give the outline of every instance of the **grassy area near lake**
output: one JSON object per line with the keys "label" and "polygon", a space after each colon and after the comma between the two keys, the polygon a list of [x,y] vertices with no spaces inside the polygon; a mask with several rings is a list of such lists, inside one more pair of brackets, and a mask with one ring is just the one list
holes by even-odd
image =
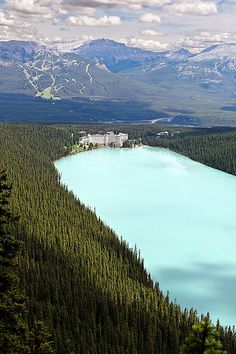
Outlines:
{"label": "grassy area near lake", "polygon": [[84,147],[82,146],[81,148],[81,145],[76,144],[72,146],[71,151],[72,154],[79,153],[84,151]]}

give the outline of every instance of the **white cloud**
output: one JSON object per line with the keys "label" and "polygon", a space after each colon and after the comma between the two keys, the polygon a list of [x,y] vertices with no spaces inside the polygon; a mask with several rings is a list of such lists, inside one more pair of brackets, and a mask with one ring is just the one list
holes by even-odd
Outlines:
{"label": "white cloud", "polygon": [[[130,45],[153,50],[165,50],[168,44],[157,42],[158,36],[164,36],[155,25],[165,22],[165,31],[168,35],[167,39],[176,46],[183,46],[195,50],[215,44],[229,42],[235,42],[234,26],[235,8],[233,4],[236,0],[228,1],[227,14],[221,0],[6,0],[0,8],[0,22],[2,38],[30,38],[36,40],[43,37],[39,32],[43,32],[44,36],[50,39],[60,36],[64,37],[68,36],[78,39],[84,34],[97,38],[106,37],[115,39],[139,33],[141,38],[132,37],[125,41]],[[124,26],[120,26],[116,31],[115,26],[121,25],[124,14],[126,21]],[[72,26],[86,26],[87,28],[80,28],[80,33]],[[205,32],[196,33],[199,28],[204,28]],[[135,33],[134,29],[134,23],[138,18],[141,23],[135,23]],[[223,33],[217,32],[219,25]],[[196,21],[192,16],[199,16]],[[188,30],[193,35],[186,34]],[[206,16],[216,14],[210,18]],[[108,26],[114,26],[113,30]]]}
{"label": "white cloud", "polygon": [[9,32],[6,30],[4,30],[0,32],[0,40],[5,40],[9,39]]}
{"label": "white cloud", "polygon": [[82,42],[86,41],[90,41],[94,39],[94,37],[90,35],[82,35],[81,38]]}
{"label": "white cloud", "polygon": [[[88,0],[90,1],[84,0],[80,0],[78,3],[78,0],[63,0],[62,3],[63,6],[78,6],[78,4],[81,6],[102,7],[109,7],[113,6],[115,7],[119,6],[132,7],[135,9],[135,7],[139,10],[141,6],[151,6],[160,7],[164,5],[169,4],[173,1],[169,0]],[[140,5],[138,7],[135,6]]]}
{"label": "white cloud", "polygon": [[68,13],[68,11],[67,10],[63,8],[59,8],[58,10],[59,14],[63,15],[67,15]]}
{"label": "white cloud", "polygon": [[120,17],[116,16],[105,16],[97,18],[83,15],[79,16],[70,16],[67,20],[67,25],[72,26],[114,26],[119,25],[122,23]]}
{"label": "white cloud", "polygon": [[89,16],[91,16],[95,15],[96,11],[96,9],[92,7],[87,7],[79,6],[76,8],[76,12],[82,14]]}
{"label": "white cloud", "polygon": [[43,38],[36,29],[33,28],[30,23],[24,22],[19,22],[17,19],[11,26],[1,27],[0,39],[5,40],[3,39],[8,40],[12,39],[17,40],[31,40],[41,42]]}
{"label": "white cloud", "polygon": [[145,13],[139,17],[140,21],[146,23],[155,23],[160,24],[161,22],[161,20],[159,16],[152,13]]}
{"label": "white cloud", "polygon": [[154,30],[148,29],[144,30],[142,30],[141,33],[141,35],[148,36],[163,36],[163,33],[162,32],[158,32]]}
{"label": "white cloud", "polygon": [[142,4],[131,4],[127,7],[130,7],[128,8],[135,11],[143,9],[142,8]]}
{"label": "white cloud", "polygon": [[59,9],[59,12],[63,14],[63,11],[65,15],[70,13],[77,14],[81,14],[89,16],[93,16],[95,14],[96,10],[94,7],[79,6],[75,6],[65,5],[63,7]]}
{"label": "white cloud", "polygon": [[89,41],[94,39],[94,37],[90,35],[83,35],[76,38],[77,39],[71,38],[58,39],[54,38],[52,39],[48,38],[43,42],[51,42],[50,47],[51,45],[51,48],[59,50],[61,52],[69,52],[76,48],[80,47],[85,41]]}
{"label": "white cloud", "polygon": [[170,48],[169,44],[161,43],[159,41],[153,40],[147,40],[139,38],[131,37],[126,38],[122,39],[119,41],[129,46],[142,48],[143,49],[157,51],[164,51],[170,49]]}
{"label": "white cloud", "polygon": [[0,11],[0,26],[13,26],[14,24],[14,17],[15,16],[11,15],[10,16],[5,13],[4,11]]}
{"label": "white cloud", "polygon": [[32,15],[39,16],[39,15],[47,18],[51,18],[52,14],[47,5],[47,3],[45,7],[43,2],[34,0],[7,0],[5,7],[8,11],[10,10],[14,12],[20,13],[22,15]]}
{"label": "white cloud", "polygon": [[169,7],[169,11],[174,14],[179,15],[183,15],[202,16],[208,16],[210,15],[217,14],[218,11],[216,3],[212,2],[198,0],[194,1],[188,0],[187,0],[171,4]]}
{"label": "white cloud", "polygon": [[[27,22],[23,21],[19,21],[15,16],[6,12],[2,10],[0,10],[0,27],[2,27],[4,28],[0,30],[6,31],[10,29],[12,29],[12,31],[16,31],[18,29],[27,29],[31,28],[31,25]],[[6,36],[6,33],[3,35]],[[7,32],[8,34],[9,36],[9,32]]]}
{"label": "white cloud", "polygon": [[232,43],[236,43],[236,34],[224,32],[220,33],[201,32],[198,34],[191,37],[189,35],[178,42],[178,46],[183,46],[192,50],[194,50],[198,51],[213,45],[217,44]]}

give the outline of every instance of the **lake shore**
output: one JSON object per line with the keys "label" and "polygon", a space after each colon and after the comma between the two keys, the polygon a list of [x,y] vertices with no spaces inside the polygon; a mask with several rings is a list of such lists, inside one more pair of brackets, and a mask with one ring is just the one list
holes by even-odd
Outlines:
{"label": "lake shore", "polygon": [[[227,281],[227,276],[224,272],[224,254],[231,255],[230,262],[236,263],[234,259],[234,238],[230,231],[236,228],[235,217],[236,180],[234,176],[215,170],[169,150],[155,147],[141,146],[140,149],[98,149],[96,153],[84,154],[78,154],[56,162],[56,168],[61,173],[62,183],[68,186],[81,201],[92,209],[96,208],[96,214],[132,247],[136,245],[140,250],[146,266],[156,281],[160,282],[163,291],[169,290],[172,299],[176,299],[184,306],[197,308],[200,313],[210,311],[215,319],[219,316],[225,325],[235,324],[236,313],[232,312],[233,307],[227,294],[217,300],[212,289],[216,287],[222,287],[221,282]],[[222,203],[226,206],[222,214]],[[217,279],[218,269],[221,274]],[[185,272],[190,275],[185,279]],[[236,293],[236,286],[232,291]]]}

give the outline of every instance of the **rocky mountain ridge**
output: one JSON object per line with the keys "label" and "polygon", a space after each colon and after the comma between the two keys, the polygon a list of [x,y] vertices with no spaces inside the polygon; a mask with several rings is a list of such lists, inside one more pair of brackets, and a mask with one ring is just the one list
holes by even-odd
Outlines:
{"label": "rocky mountain ridge", "polygon": [[[148,51],[138,48],[129,47],[124,44],[105,39],[101,39],[87,42],[79,47],[77,41],[66,47],[69,43],[40,44],[30,41],[12,41],[0,42],[0,94],[18,94],[55,101],[62,100],[86,99],[92,101],[102,101],[106,100],[121,101],[146,102],[153,109],[163,113],[164,117],[168,116],[172,119],[174,112],[189,112],[187,118],[195,119],[205,115],[209,117],[212,111],[215,117],[229,116],[233,120],[236,82],[236,44],[228,44],[216,45],[206,49],[200,53],[194,54],[183,48],[176,50],[161,52]],[[230,108],[230,113],[225,112],[225,106]],[[223,106],[224,112],[220,112]]]}

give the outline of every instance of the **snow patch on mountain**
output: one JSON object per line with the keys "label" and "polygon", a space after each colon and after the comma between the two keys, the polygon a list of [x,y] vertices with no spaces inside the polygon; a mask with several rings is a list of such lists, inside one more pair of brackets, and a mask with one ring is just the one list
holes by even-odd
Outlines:
{"label": "snow patch on mountain", "polygon": [[236,44],[223,44],[221,45],[216,45],[211,47],[204,50],[200,53],[189,59],[192,61],[198,62],[201,61],[206,61],[215,60],[219,61],[220,60],[224,60],[228,58],[236,60]]}
{"label": "snow patch on mountain", "polygon": [[167,52],[164,57],[170,60],[178,61],[186,59],[192,57],[193,55],[190,51],[184,48],[182,48],[178,50],[174,50]]}

